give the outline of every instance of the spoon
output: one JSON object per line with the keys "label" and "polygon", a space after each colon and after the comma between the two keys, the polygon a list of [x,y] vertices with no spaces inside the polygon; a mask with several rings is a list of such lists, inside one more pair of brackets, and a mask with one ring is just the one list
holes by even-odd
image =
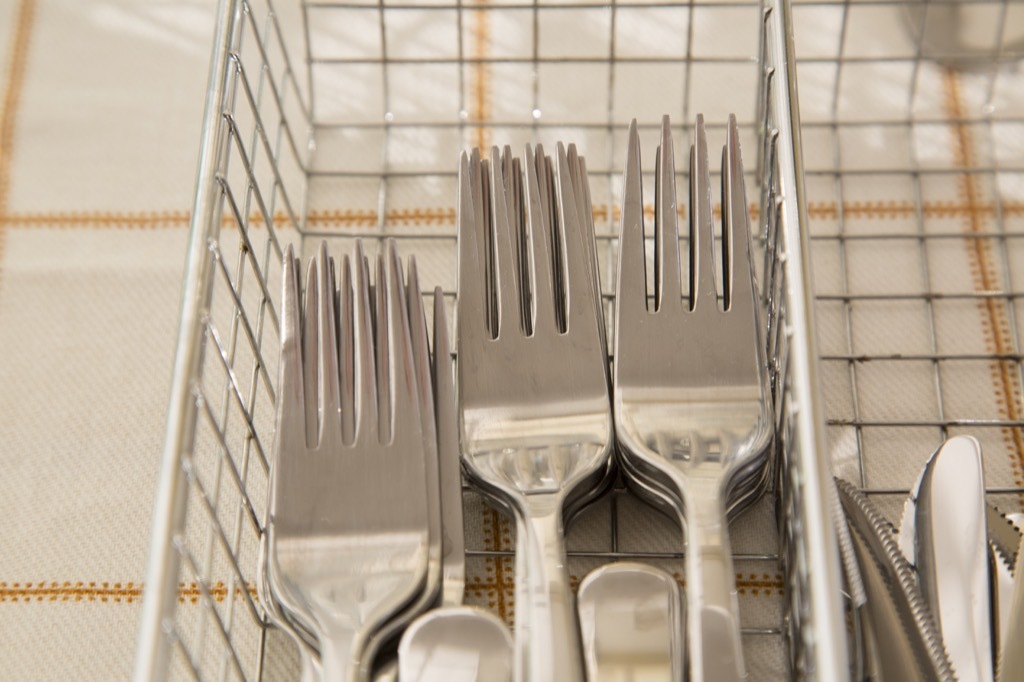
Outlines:
{"label": "spoon", "polygon": [[513,639],[506,625],[491,613],[475,607],[462,606],[442,608],[428,612],[413,622],[403,635],[399,648],[399,682],[510,682],[512,678],[513,660]]}
{"label": "spoon", "polygon": [[591,682],[634,679],[683,680],[685,675],[684,603],[678,583],[666,572],[641,563],[622,562],[603,566],[590,573],[580,585],[577,600],[587,678]]}

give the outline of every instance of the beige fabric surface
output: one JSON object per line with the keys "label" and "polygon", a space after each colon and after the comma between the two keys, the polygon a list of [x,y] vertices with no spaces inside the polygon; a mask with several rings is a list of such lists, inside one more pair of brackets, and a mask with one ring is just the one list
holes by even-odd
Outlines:
{"label": "beige fabric surface", "polygon": [[213,2],[4,2],[0,2],[0,91],[0,393],[0,643],[0,668],[5,679],[127,679],[130,670],[149,543],[149,530],[177,323],[185,241],[212,30]]}
{"label": "beige fabric surface", "polygon": [[[5,679],[126,679],[132,663],[158,471],[214,14],[213,0],[0,0],[0,504],[0,669]],[[1024,224],[1024,72],[1008,65],[989,94],[990,75],[867,61],[847,66],[836,98],[836,65],[844,7],[815,4],[795,7],[800,83],[822,375],[835,472],[877,492],[905,490],[945,433],[972,433],[982,441],[989,487],[1014,490],[1024,483],[1024,432],[1019,353],[1024,326],[1024,240]],[[624,125],[634,115],[650,125],[664,111],[679,112],[683,125],[699,110],[719,124],[740,99],[747,120],[757,77],[753,64],[619,65],[610,100],[590,97],[592,83],[607,89],[609,70],[597,62],[548,70],[536,84],[512,63],[497,63],[471,77],[470,118],[528,124],[537,97],[544,118],[612,121],[621,134],[582,131],[577,141],[591,166],[598,233],[615,234]],[[615,54],[724,57],[753,53],[759,13],[743,9],[622,8],[615,25]],[[569,549],[603,553],[611,548],[611,515],[616,513],[620,551],[679,550],[678,534],[672,524],[624,494],[588,510],[571,529]],[[392,180],[382,222],[398,232],[452,233],[455,183],[443,176]],[[377,183],[312,181],[307,228],[374,228],[380,206]],[[357,103],[381,100],[378,76],[355,69],[316,74],[318,117],[333,120],[378,120],[384,112]],[[748,560],[737,566],[743,626],[773,631],[782,625],[782,575],[772,561]],[[896,8],[853,7],[843,56],[914,55]],[[391,169],[420,170],[472,143],[522,141],[515,128],[468,129],[449,138],[431,134],[438,148],[417,147],[417,128],[397,129],[389,143]],[[393,116],[443,120],[452,113],[435,89],[458,84],[459,71],[440,67],[400,72],[390,103]],[[462,25],[473,56],[520,58],[532,38],[528,12],[497,11]],[[584,10],[544,24],[574,34],[574,42],[542,33],[538,47],[546,57],[606,58],[611,27],[606,12]],[[389,26],[388,43],[417,56],[451,57],[454,18],[410,9]],[[382,139],[324,132],[312,164],[319,170],[378,172]],[[510,559],[471,558],[467,599],[514,619]],[[325,15],[312,30],[322,55],[341,57],[380,50],[380,36]],[[467,506],[467,536],[472,548],[511,549],[509,523],[472,497]],[[772,554],[777,546],[769,501],[733,527],[734,550],[752,556]],[[419,256],[424,286],[454,288],[453,253],[443,240],[419,239],[402,245]],[[750,635],[745,641],[752,680],[778,679],[787,666],[778,635]],[[264,678],[293,679],[298,662],[283,636],[270,635]],[[236,620],[249,619],[241,596],[230,593],[229,569],[219,562],[212,570],[216,602],[234,603]],[[185,621],[204,608],[194,583],[184,576],[179,608]],[[610,291],[615,249],[603,241],[601,256],[606,291]],[[240,626],[234,645],[255,652],[259,637]],[[577,581],[599,560],[574,557],[569,569]],[[756,161],[754,132],[743,130],[748,172]],[[654,131],[644,130],[645,167],[653,168]],[[893,519],[902,494],[875,497]],[[212,319],[231,318],[229,303],[215,296]],[[190,507],[190,537],[202,535],[201,514]],[[224,230],[223,252],[237,253],[237,234]],[[689,140],[676,133],[676,159],[684,159]],[[831,127],[833,104],[840,118],[863,125]],[[243,538],[239,551],[251,563],[256,547]],[[1004,506],[1020,505],[1018,494],[993,496]],[[257,402],[257,417],[265,427],[270,406]],[[679,561],[658,563],[682,579]],[[337,238],[331,246],[338,254],[350,242]],[[258,482],[248,491],[259,505]],[[196,637],[217,638],[196,626]]]}
{"label": "beige fabric surface", "polygon": [[[844,55],[866,60],[845,70],[837,87],[835,65],[812,61],[799,65],[812,244],[822,374],[835,473],[877,492],[905,490],[913,484],[925,460],[947,434],[972,433],[983,443],[987,487],[1014,491],[1021,487],[1024,446],[1020,353],[1024,231],[1024,177],[1019,170],[1024,144],[1022,72],[1019,63],[959,72],[928,61],[912,70],[915,46],[906,29],[905,7],[861,6],[850,10]],[[840,7],[797,6],[794,14],[801,58],[835,58],[842,18]],[[885,495],[875,498],[895,521],[902,495]],[[1018,495],[991,497],[1012,510],[1021,505]],[[814,125],[830,120],[833,105],[847,126]],[[881,56],[902,58],[903,62],[874,63]],[[1011,3],[1009,13],[1017,17],[1022,7]]]}

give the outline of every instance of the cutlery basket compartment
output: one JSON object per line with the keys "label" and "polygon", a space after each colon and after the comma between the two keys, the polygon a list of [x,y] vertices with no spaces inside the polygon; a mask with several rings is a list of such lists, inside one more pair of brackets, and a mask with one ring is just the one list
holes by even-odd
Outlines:
{"label": "cutlery basket compartment", "polygon": [[[612,319],[616,246],[627,124],[635,116],[640,124],[646,182],[650,188],[661,114],[671,114],[678,159],[685,159],[696,114],[704,113],[713,150],[724,144],[727,116],[734,112],[740,124],[753,220],[777,419],[777,476],[766,497],[732,524],[747,666],[752,679],[844,679],[848,673],[839,556],[832,523],[823,408],[818,394],[791,19],[789,2],[522,3],[511,0],[401,2],[365,0],[221,0],[210,74],[175,370],[137,658],[139,676],[214,679],[287,679],[297,674],[297,657],[286,637],[268,626],[254,586],[265,514],[268,467],[273,441],[282,251],[291,243],[307,258],[324,238],[334,254],[362,238],[372,254],[378,241],[395,236],[403,256],[416,255],[425,292],[441,285],[451,307],[455,296],[455,174],[459,152],[477,145],[574,142],[588,162],[607,319]],[[682,543],[673,525],[618,488],[568,528],[569,568],[576,580],[600,564],[621,559],[649,561],[683,578]],[[467,489],[468,599],[513,619],[511,541],[509,524]],[[687,217],[686,163],[680,163],[677,192],[682,220]],[[721,160],[712,152],[713,186]]]}

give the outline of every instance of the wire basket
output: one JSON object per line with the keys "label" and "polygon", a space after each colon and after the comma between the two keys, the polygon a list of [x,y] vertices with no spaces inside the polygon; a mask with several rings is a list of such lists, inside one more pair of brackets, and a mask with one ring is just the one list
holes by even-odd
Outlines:
{"label": "wire basket", "polygon": [[1024,121],[1024,4],[1018,1],[793,3],[793,24],[798,40],[804,177],[808,206],[808,252],[815,274],[813,292],[828,445],[833,471],[865,492],[892,524],[900,523],[903,504],[930,454],[948,437],[967,433],[981,441],[988,501],[1009,512],[1021,510],[1024,499],[1024,409],[1020,340],[1024,332]]}
{"label": "wire basket", "polygon": [[[265,509],[277,376],[281,258],[287,243],[306,256],[324,238],[336,254],[358,237],[368,242],[396,236],[402,254],[416,253],[425,291],[441,285],[452,307],[455,291],[455,170],[459,151],[475,146],[574,141],[589,163],[604,292],[612,292],[626,124],[637,116],[645,149],[653,149],[662,113],[672,114],[677,146],[686,149],[696,113],[705,113],[712,145],[723,143],[728,113],[736,113],[741,128],[763,261],[760,266],[777,419],[778,475],[765,501],[737,521],[733,530],[747,664],[753,679],[845,679],[849,673],[839,560],[832,520],[824,404],[819,395],[809,267],[810,242],[804,199],[790,4],[784,0],[625,3],[403,2],[220,0],[214,44],[165,449],[136,663],[136,678],[286,679],[297,671],[296,652],[270,627],[253,589]],[[569,530],[569,569],[577,579],[599,564],[626,558],[652,562],[681,573],[682,547],[656,542],[658,536],[678,538],[676,531],[618,488]],[[513,619],[511,542],[507,523],[466,490],[468,570],[491,581],[469,584],[468,598]],[[653,153],[646,154],[644,172],[653,175]],[[686,198],[686,175],[680,174],[678,196]],[[611,317],[614,298],[606,293],[606,313]]]}

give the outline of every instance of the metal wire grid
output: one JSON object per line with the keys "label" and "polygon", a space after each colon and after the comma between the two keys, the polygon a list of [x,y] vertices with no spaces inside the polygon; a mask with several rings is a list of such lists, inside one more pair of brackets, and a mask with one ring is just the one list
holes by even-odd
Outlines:
{"label": "metal wire grid", "polygon": [[[675,112],[676,144],[685,149],[697,106],[708,112],[711,134],[721,136],[726,112],[736,111],[743,127],[749,169],[764,179],[760,204],[767,256],[762,276],[770,306],[769,332],[784,458],[779,491],[734,528],[737,571],[769,578],[741,599],[749,664],[756,680],[817,673],[829,677],[814,646],[835,634],[806,600],[809,566],[806,536],[819,537],[827,514],[806,515],[817,501],[803,490],[816,439],[808,392],[787,378],[808,359],[788,363],[790,346],[808,343],[786,321],[787,309],[799,304],[784,258],[800,264],[796,225],[795,181],[784,16],[751,2],[605,4],[409,4],[308,2],[300,6],[222,0],[210,81],[178,362],[167,444],[137,668],[139,679],[160,676],[230,679],[276,678],[295,671],[293,653],[269,632],[253,586],[264,514],[277,368],[277,302],[283,246],[294,241],[305,252],[326,237],[336,253],[355,239],[401,238],[403,253],[417,253],[426,290],[440,284],[451,306],[454,287],[454,160],[459,150],[480,144],[575,140],[590,163],[605,291],[611,291],[624,125],[632,115],[630,79],[654,73],[655,113]],[[585,513],[569,536],[571,571],[578,576],[611,559],[641,559],[679,571],[678,533],[618,489],[605,503]],[[412,15],[420,22],[441,16],[455,51],[441,54],[434,43],[409,51],[395,31]],[[498,527],[469,530],[469,561],[510,569],[510,546]],[[671,49],[641,53],[617,27],[675,21],[683,28]],[[603,37],[583,53],[561,54],[546,34],[596,22]],[[596,104],[551,92],[547,78],[567,88],[566,71],[577,79],[598,74]],[[428,91],[405,91],[419,80],[435,88],[439,79],[449,87],[440,106],[413,107],[412,102],[432,102]],[[491,22],[524,28],[521,36],[481,36]],[[653,149],[657,118],[640,119],[646,149]],[[780,557],[773,508],[782,509],[784,552]],[[493,78],[493,97],[507,106],[486,102],[483,78]],[[479,500],[467,491],[469,515],[484,516]],[[783,634],[793,639],[792,662],[784,658]],[[378,33],[351,32],[370,18]],[[789,569],[783,582],[773,578],[780,560]],[[442,197],[436,207],[420,207],[424,196]],[[678,195],[686,198],[686,173],[681,173]],[[650,174],[654,154],[644,157]],[[784,587],[793,605],[782,602]]]}
{"label": "metal wire grid", "polygon": [[800,3],[793,6],[802,92],[812,80],[818,90],[801,104],[819,326],[830,445],[837,473],[868,492],[892,521],[898,522],[902,502],[926,458],[949,436],[968,432],[982,441],[989,499],[1008,511],[1021,509],[1024,420],[1020,337],[1024,331],[1024,221],[1021,214],[1024,167],[1022,77],[1024,2],[1004,1],[955,5],[956,19],[964,26],[961,40],[942,47],[931,40],[942,33],[928,17],[953,12],[951,3]]}
{"label": "metal wire grid", "polygon": [[279,296],[283,240],[294,239],[295,231],[279,228],[297,225],[306,178],[301,171],[309,120],[282,33],[288,16],[271,14],[265,5],[225,1],[219,6],[191,230],[190,248],[162,474],[154,516],[154,539],[135,670],[136,679],[158,679],[165,676],[213,679],[257,678],[265,617],[254,597],[253,580],[266,496],[267,462],[273,438],[273,411],[279,329],[275,302]]}
{"label": "metal wire grid", "polygon": [[[889,520],[898,525],[907,494],[927,458],[947,436],[968,433],[982,441],[989,499],[1008,511],[1021,509],[1022,404],[1021,383],[1022,262],[1021,177],[1024,148],[1020,143],[1024,102],[1020,98],[1024,2],[963,3],[796,3],[793,9],[802,97],[801,110],[811,249],[815,267],[815,302],[830,451],[835,472],[867,492]],[[932,14],[946,22],[953,15],[961,25],[959,39],[937,44]]]}

